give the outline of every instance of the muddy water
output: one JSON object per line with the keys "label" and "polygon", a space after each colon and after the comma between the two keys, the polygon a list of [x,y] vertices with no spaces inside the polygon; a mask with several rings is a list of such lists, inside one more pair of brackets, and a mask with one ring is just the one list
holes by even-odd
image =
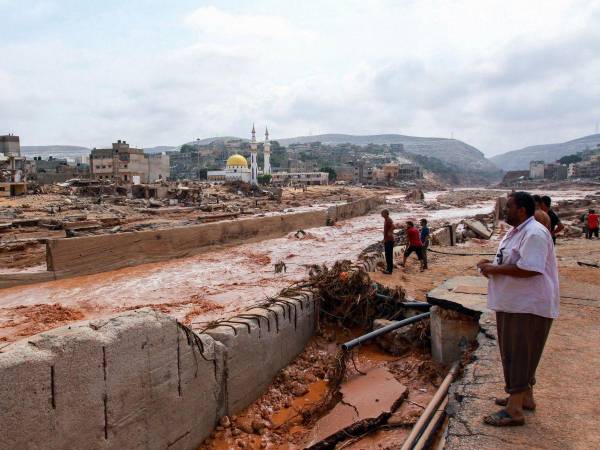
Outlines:
{"label": "muddy water", "polygon": [[[232,247],[217,248],[194,257],[144,265],[98,274],[0,290],[0,340],[12,339],[30,334],[20,308],[43,304],[54,304],[83,314],[84,318],[91,318],[141,306],[152,306],[198,328],[206,321],[225,316],[275,295],[279,290],[306,275],[306,265],[327,263],[341,259],[355,259],[363,248],[380,239],[382,220],[378,213],[340,222],[337,226],[310,229],[305,236],[298,238],[292,233],[286,237]],[[388,198],[390,203],[397,203],[407,211],[391,214],[395,221],[424,217],[431,219],[456,219],[492,211],[494,201],[488,201],[465,208],[453,208],[436,211],[425,211],[421,205],[406,203],[400,195]],[[285,273],[275,274],[273,265],[281,260],[288,267]],[[584,196],[579,193],[564,191],[555,195]],[[46,329],[58,325],[43,317]],[[37,326],[30,329],[39,331]]]}

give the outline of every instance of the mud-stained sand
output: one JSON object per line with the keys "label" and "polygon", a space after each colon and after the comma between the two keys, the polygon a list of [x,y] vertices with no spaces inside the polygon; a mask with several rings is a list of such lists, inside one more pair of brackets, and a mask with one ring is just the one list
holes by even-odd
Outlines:
{"label": "mud-stained sand", "polygon": [[[28,306],[20,306],[3,309],[3,319],[0,323],[0,330],[8,328],[12,328],[12,334],[18,337],[28,336],[55,328],[71,322],[81,320],[85,318],[84,314],[80,311],[62,306],[56,303],[54,304],[40,304]],[[4,341],[8,340],[7,336],[2,336]]]}

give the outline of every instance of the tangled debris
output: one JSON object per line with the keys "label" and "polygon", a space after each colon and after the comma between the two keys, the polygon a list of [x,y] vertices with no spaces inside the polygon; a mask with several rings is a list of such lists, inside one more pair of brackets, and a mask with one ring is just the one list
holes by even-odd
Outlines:
{"label": "tangled debris", "polygon": [[402,309],[400,304],[405,298],[405,292],[400,287],[392,292],[385,290],[386,297],[376,297],[378,292],[383,293],[383,289],[372,282],[368,274],[364,269],[356,267],[349,260],[338,261],[330,268],[324,265],[320,266],[315,265],[310,268],[307,286],[321,302],[320,309],[326,315],[320,320],[326,320],[345,327],[354,327],[371,328],[373,320],[377,318],[392,318]]}

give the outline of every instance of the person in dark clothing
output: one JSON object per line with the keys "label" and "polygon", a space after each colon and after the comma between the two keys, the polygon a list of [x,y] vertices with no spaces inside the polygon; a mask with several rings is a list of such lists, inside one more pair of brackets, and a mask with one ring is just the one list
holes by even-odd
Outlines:
{"label": "person in dark clothing", "polygon": [[556,235],[565,228],[557,215],[551,208],[551,198],[548,196],[542,196],[542,209],[547,213],[550,218],[551,225],[550,230],[552,238],[554,244],[556,244]]}
{"label": "person in dark clothing", "polygon": [[422,245],[422,255],[423,269],[427,269],[428,267],[427,250],[429,245],[430,239],[430,231],[427,224],[427,220],[423,218],[420,221],[421,228],[420,233],[420,238]]}
{"label": "person in dark clothing", "polygon": [[423,263],[422,246],[419,231],[414,225],[413,221],[407,221],[406,226],[407,246],[405,251],[403,257],[402,267],[404,267],[407,259],[411,253],[415,252],[420,262],[421,270],[422,272],[424,269]]}
{"label": "person in dark clothing", "polygon": [[384,232],[383,230],[384,238],[384,247],[386,263],[386,270],[382,273],[387,274],[391,274],[393,271],[393,258],[394,236],[393,231],[395,227],[393,222],[389,215],[389,211],[385,209],[380,213],[384,219]]}

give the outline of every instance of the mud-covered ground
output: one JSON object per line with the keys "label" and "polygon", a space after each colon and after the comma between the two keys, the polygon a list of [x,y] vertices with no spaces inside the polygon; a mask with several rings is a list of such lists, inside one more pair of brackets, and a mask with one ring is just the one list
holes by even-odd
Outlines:
{"label": "mud-covered ground", "polygon": [[45,248],[44,239],[165,228],[201,223],[213,220],[233,220],[237,218],[263,214],[286,213],[326,207],[336,203],[352,201],[376,193],[384,194],[391,191],[387,189],[368,190],[350,186],[311,186],[304,188],[284,188],[280,202],[266,196],[254,197],[235,192],[224,186],[207,184],[199,201],[170,205],[167,200],[152,204],[146,199],[130,199],[124,196],[106,195],[102,197],[76,196],[67,188],[60,189],[55,186],[56,193],[39,194],[13,198],[0,198],[0,272],[45,266]]}

